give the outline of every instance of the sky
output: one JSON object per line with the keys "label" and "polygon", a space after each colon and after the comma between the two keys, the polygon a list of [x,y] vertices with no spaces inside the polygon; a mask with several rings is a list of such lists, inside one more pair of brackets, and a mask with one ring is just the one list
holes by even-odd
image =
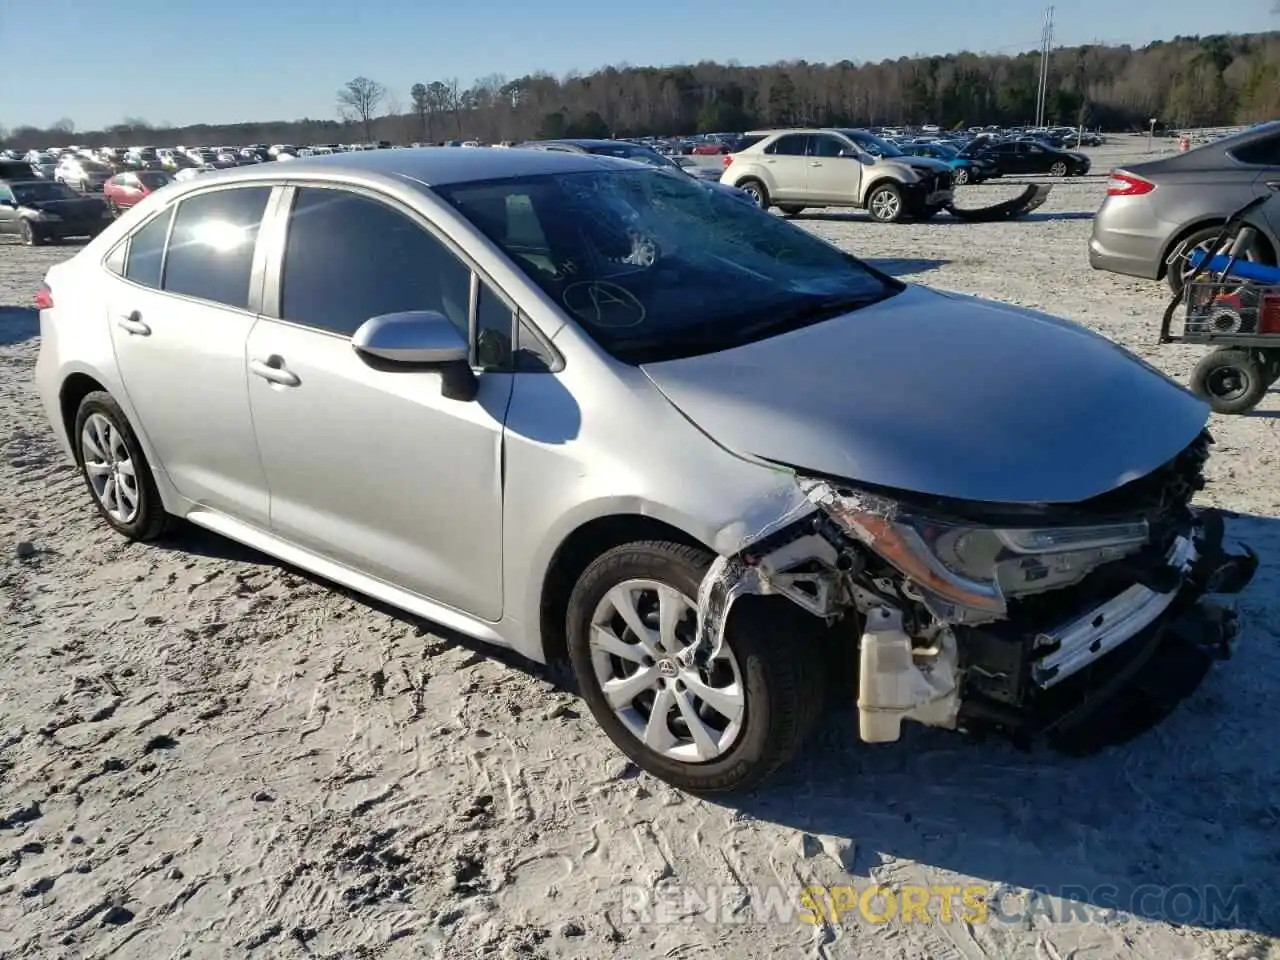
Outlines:
{"label": "sky", "polygon": [[[86,131],[138,116],[154,124],[336,117],[335,93],[347,80],[362,74],[385,84],[406,110],[412,83],[457,77],[464,87],[491,73],[513,78],[543,69],[557,75],[613,64],[666,65],[711,60],[751,65],[789,59],[870,61],[968,50],[1010,54],[1038,48],[1046,3],[1030,0],[918,0],[898,6],[842,0],[728,0],[484,0],[454,4],[445,0],[310,1],[262,0],[138,0],[108,5],[74,1],[48,4],[0,3],[0,35],[9,38],[11,55],[0,59],[0,126],[48,126],[64,117]],[[1068,0],[1056,3],[1055,36],[1059,45],[1099,42],[1140,44],[1177,35],[1280,30],[1280,0]]]}

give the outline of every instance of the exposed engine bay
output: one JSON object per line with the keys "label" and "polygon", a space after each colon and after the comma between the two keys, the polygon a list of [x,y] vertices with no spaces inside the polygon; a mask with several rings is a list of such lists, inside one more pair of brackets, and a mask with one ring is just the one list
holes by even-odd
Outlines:
{"label": "exposed engine bay", "polygon": [[1204,486],[1203,469],[1212,439],[1206,431],[1171,461],[1147,475],[1084,503],[1016,505],[962,502],[857,487],[838,479],[796,473],[798,497],[783,516],[735,550],[723,550],[700,586],[698,640],[690,649],[692,660],[706,662],[718,651],[733,602],[745,595],[781,595],[828,624],[852,620],[859,637],[857,695],[860,737],[868,743],[898,740],[903,720],[952,729],[989,725],[1023,736],[1050,731],[1102,697],[1157,648],[1167,631],[1178,631],[1215,657],[1227,657],[1236,634],[1234,612],[1206,596],[1239,592],[1258,567],[1254,552],[1227,553],[1221,513],[1191,507],[1192,497]]}

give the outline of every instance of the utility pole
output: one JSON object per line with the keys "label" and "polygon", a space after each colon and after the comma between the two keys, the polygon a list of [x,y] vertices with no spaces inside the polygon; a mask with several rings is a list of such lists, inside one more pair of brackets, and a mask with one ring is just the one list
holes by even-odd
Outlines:
{"label": "utility pole", "polygon": [[1042,33],[1040,72],[1038,87],[1035,123],[1036,127],[1044,126],[1047,103],[1047,92],[1049,73],[1049,61],[1054,42],[1054,5],[1047,6]]}

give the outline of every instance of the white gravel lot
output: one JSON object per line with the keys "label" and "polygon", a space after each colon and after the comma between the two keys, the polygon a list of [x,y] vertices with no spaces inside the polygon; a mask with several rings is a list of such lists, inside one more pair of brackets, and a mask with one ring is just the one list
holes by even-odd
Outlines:
{"label": "white gravel lot", "polygon": [[[97,520],[78,476],[56,450],[30,382],[39,336],[30,298],[44,270],[71,250],[0,245],[0,959],[118,958],[727,957],[821,956],[904,959],[1280,958],[1280,752],[1275,731],[1280,569],[1280,405],[1272,395],[1254,416],[1214,420],[1217,445],[1204,502],[1238,511],[1229,530],[1258,549],[1265,567],[1241,599],[1242,645],[1163,725],[1125,746],[1083,760],[913,728],[900,745],[860,747],[850,713],[834,711],[803,762],[775,786],[730,804],[695,801],[630,768],[555,678],[330,588],[211,535],[188,529],[161,545],[128,545]],[[1096,150],[1095,176],[1056,185],[1047,205],[1024,222],[879,226],[844,211],[799,218],[806,227],[911,280],[1071,316],[1121,342],[1183,381],[1199,351],[1153,346],[1165,287],[1089,271],[1085,246],[1108,166],[1138,142]],[[930,905],[931,922],[873,924],[854,914],[817,926],[772,914],[808,883],[1044,888],[1077,904],[1051,899],[1019,918],[971,922]],[[709,919],[675,909],[711,892],[733,907]],[[1210,886],[1237,910],[1218,924],[1199,909]],[[1026,442],[1052,442],[1053,411],[1045,411],[1045,437]]]}

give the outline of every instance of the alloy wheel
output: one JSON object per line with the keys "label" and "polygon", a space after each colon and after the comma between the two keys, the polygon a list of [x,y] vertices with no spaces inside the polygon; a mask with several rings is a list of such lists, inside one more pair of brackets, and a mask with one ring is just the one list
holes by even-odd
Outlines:
{"label": "alloy wheel", "polygon": [[716,759],[732,748],[742,732],[746,711],[745,690],[739,666],[727,644],[705,670],[697,668],[692,659],[697,616],[695,603],[675,588],[653,580],[631,579],[614,586],[598,604],[592,616],[590,643],[592,669],[605,699],[628,731],[649,749],[665,757],[687,763],[698,763]]}
{"label": "alloy wheel", "polygon": [[94,495],[110,517],[122,524],[129,524],[137,517],[140,500],[138,482],[134,463],[123,434],[108,417],[100,413],[93,413],[85,420],[80,439],[81,458]]}
{"label": "alloy wheel", "polygon": [[897,194],[890,190],[883,190],[876,193],[871,202],[871,211],[875,219],[882,221],[891,221],[897,218],[901,209],[901,201]]}
{"label": "alloy wheel", "polygon": [[969,179],[969,174],[966,168],[957,168],[954,173],[953,178],[954,185],[964,185],[968,183]]}

